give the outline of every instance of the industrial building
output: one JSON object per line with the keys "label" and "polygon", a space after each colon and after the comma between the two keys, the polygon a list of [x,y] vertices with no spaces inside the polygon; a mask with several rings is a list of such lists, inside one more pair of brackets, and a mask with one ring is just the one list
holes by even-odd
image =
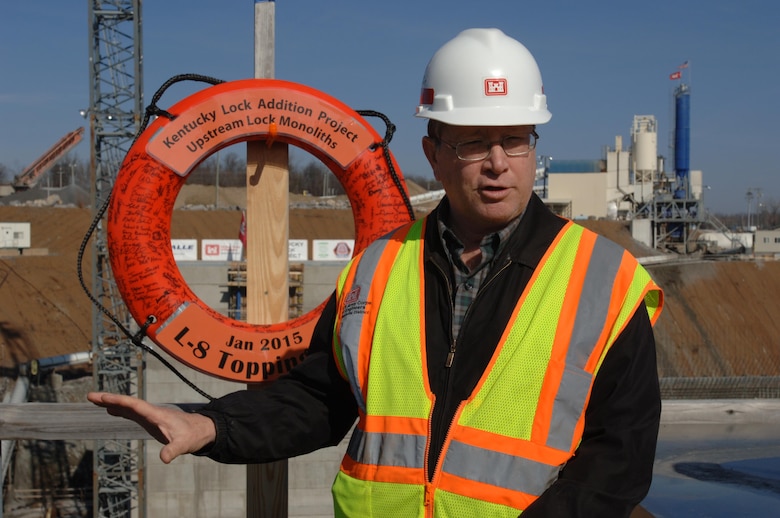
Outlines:
{"label": "industrial building", "polygon": [[690,169],[690,87],[682,82],[674,92],[675,107],[673,165],[671,174],[666,171],[666,158],[658,151],[658,124],[654,115],[635,115],[630,129],[630,142],[626,146],[622,136],[616,136],[614,146],[605,148],[602,158],[587,160],[557,160],[547,156],[538,156],[536,191],[555,212],[573,219],[604,218],[629,221],[633,237],[649,247],[685,254],[709,248],[713,241],[701,241],[701,231],[707,229],[725,235],[726,249],[743,246],[740,241],[706,211],[703,198],[703,172]]}

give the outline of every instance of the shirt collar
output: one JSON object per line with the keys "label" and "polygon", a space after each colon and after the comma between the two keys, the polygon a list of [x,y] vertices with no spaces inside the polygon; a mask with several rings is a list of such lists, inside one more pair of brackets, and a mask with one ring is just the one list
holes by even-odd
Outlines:
{"label": "shirt collar", "polygon": [[[449,202],[445,196],[441,203],[437,221],[439,235],[449,258],[450,264],[461,270],[468,271],[460,258],[462,252],[465,248],[461,241],[448,224],[450,212]],[[523,216],[523,212],[512,220],[503,228],[493,233],[484,236],[480,244],[483,254],[481,263],[475,270],[480,268],[487,262],[491,261],[502,252],[510,236],[517,228]]]}

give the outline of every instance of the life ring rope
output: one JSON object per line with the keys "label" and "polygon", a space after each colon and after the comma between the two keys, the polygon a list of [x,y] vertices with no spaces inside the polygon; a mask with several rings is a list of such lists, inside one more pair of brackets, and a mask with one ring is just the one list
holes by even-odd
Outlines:
{"label": "life ring rope", "polygon": [[394,167],[394,162],[390,154],[389,145],[395,132],[396,127],[387,116],[379,112],[372,110],[357,110],[357,113],[364,117],[373,116],[382,119],[385,124],[386,130],[384,139],[378,144],[382,146],[384,156],[394,183],[405,203],[410,219],[415,220],[415,215],[414,210],[411,202]]}
{"label": "life ring rope", "polygon": [[[97,216],[96,221],[106,212],[109,257],[118,289],[133,318],[142,325],[142,333],[179,360],[197,370],[231,381],[254,383],[273,380],[303,360],[312,332],[325,302],[307,314],[287,322],[268,325],[252,325],[227,318],[207,306],[188,288],[176,266],[170,245],[170,219],[175,198],[191,170],[218,149],[247,140],[278,140],[303,148],[321,160],[335,174],[350,198],[356,230],[355,253],[375,239],[415,217],[398,168],[388,146],[395,128],[381,113],[370,111],[357,112],[325,94],[299,84],[275,80],[243,80],[228,82],[192,75],[214,85],[184,99],[165,111],[156,106],[160,96],[156,94],[145,114],[145,122],[127,154],[115,182],[111,196]],[[380,116],[388,126],[384,140],[361,116]],[[96,224],[94,221],[79,253],[79,276],[92,301],[108,315],[86,288],[81,273],[81,254]],[[211,398],[187,380],[188,384],[207,398]],[[142,337],[135,336],[132,342],[139,346]],[[148,118],[159,116],[147,128]]]}

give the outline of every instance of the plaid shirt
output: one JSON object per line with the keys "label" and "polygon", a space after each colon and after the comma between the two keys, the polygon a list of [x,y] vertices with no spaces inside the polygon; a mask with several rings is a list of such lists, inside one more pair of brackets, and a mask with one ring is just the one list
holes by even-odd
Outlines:
{"label": "plaid shirt", "polygon": [[461,259],[461,255],[465,248],[461,241],[447,225],[441,216],[438,220],[439,234],[447,253],[453,274],[454,287],[453,294],[452,336],[457,337],[468,309],[491,270],[493,265],[493,260],[499,255],[512,232],[518,227],[522,215],[513,220],[505,227],[499,231],[485,236],[480,243],[481,257],[480,263],[471,271]]}

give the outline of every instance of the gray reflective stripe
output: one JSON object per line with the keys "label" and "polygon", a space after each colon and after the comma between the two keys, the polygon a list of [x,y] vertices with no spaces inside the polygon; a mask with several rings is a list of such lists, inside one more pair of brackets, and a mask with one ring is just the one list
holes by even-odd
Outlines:
{"label": "gray reflective stripe", "polygon": [[558,476],[560,466],[552,466],[534,461],[521,457],[510,455],[465,444],[461,442],[451,441],[443,466],[443,471],[466,479],[480,482],[507,489],[538,496],[542,494]]}
{"label": "gray reflective stripe", "polygon": [[566,358],[566,366],[555,398],[547,443],[552,448],[567,450],[571,447],[575,426],[586,404],[586,400],[592,380],[592,375],[584,370],[586,364],[605,325],[613,287],[623,256],[623,248],[603,237],[597,237],[585,277]]}
{"label": "gray reflective stripe", "polygon": [[355,461],[371,465],[415,468],[422,469],[424,465],[426,442],[426,436],[403,434],[365,432],[355,427],[346,453]]}
{"label": "gray reflective stripe", "polygon": [[345,305],[344,312],[341,316],[341,323],[339,337],[345,369],[358,405],[362,412],[366,413],[366,403],[362,396],[362,392],[358,384],[358,378],[356,370],[358,366],[358,354],[363,321],[367,309],[366,303],[370,290],[371,281],[384,252],[391,234],[378,239],[366,248],[355,267],[357,268],[353,283],[349,288],[349,292],[340,296],[349,297],[355,290],[359,289],[356,299]]}

